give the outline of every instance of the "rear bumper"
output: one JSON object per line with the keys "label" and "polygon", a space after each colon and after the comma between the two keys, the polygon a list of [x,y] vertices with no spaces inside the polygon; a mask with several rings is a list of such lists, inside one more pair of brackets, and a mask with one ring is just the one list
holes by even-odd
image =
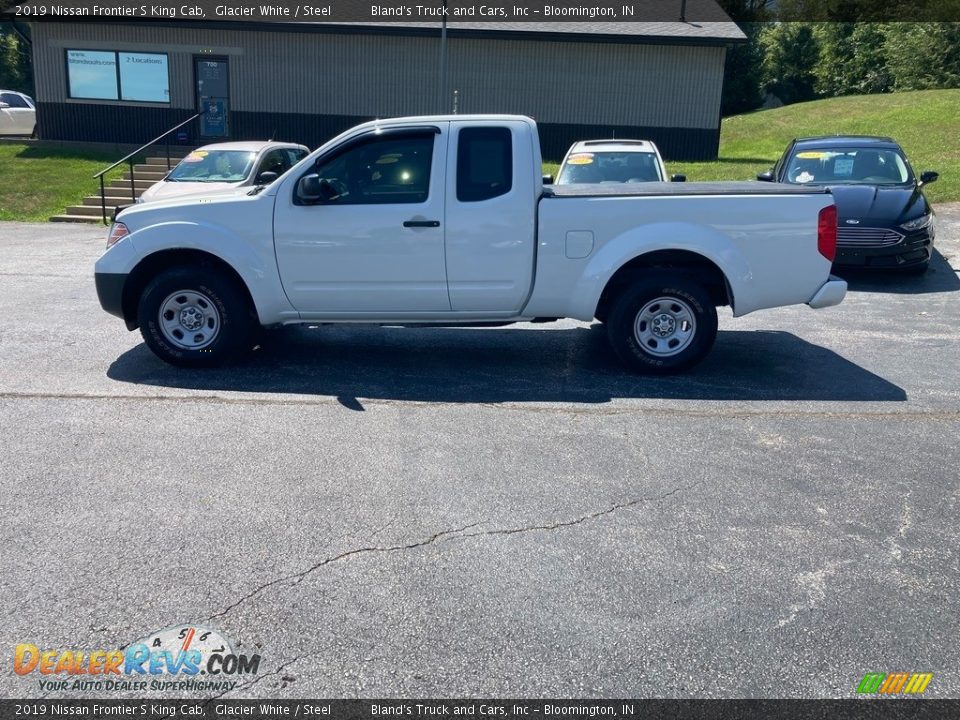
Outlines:
{"label": "rear bumper", "polygon": [[838,305],[844,298],[847,291],[847,282],[835,276],[831,275],[828,281],[824,283],[811,300],[807,302],[808,306],[812,308],[817,309]]}

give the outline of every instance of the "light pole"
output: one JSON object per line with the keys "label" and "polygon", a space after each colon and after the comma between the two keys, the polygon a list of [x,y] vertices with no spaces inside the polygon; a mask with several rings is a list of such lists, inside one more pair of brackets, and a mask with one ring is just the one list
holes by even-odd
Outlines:
{"label": "light pole", "polygon": [[439,104],[441,115],[447,111],[446,102],[447,70],[447,18],[446,14],[447,8],[447,0],[443,0],[442,9],[441,45],[440,56],[439,91]]}

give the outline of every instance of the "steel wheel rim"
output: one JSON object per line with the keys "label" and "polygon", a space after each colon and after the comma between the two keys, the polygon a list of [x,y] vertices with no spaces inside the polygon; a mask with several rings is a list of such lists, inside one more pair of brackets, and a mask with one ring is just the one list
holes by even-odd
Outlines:
{"label": "steel wheel rim", "polygon": [[180,290],[171,294],[161,303],[158,316],[160,330],[165,340],[181,350],[197,350],[208,346],[216,340],[221,328],[221,318],[214,302],[203,293],[193,290]]}
{"label": "steel wheel rim", "polygon": [[634,336],[637,343],[645,352],[658,357],[672,357],[684,351],[692,342],[696,333],[696,316],[688,303],[675,297],[662,296],[647,302],[636,315],[634,325]]}

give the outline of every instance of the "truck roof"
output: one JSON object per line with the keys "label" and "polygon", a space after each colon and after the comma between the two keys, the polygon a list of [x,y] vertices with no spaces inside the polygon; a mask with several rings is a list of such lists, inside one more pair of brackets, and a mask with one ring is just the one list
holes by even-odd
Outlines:
{"label": "truck roof", "polygon": [[532,118],[522,115],[500,114],[439,114],[437,115],[409,116],[386,118],[379,118],[367,122],[350,129],[354,131],[363,128],[374,128],[380,125],[424,124],[455,121],[480,122],[498,122],[517,121],[526,123],[532,126],[536,124]]}
{"label": "truck roof", "polygon": [[628,152],[655,152],[656,149],[653,141],[633,139],[601,139],[597,140],[587,140],[575,142],[568,153],[595,152],[609,152],[613,151]]}

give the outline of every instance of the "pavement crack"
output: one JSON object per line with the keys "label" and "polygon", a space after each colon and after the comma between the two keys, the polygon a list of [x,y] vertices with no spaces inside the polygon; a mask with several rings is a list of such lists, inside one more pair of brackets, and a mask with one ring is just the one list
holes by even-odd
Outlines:
{"label": "pavement crack", "polygon": [[475,522],[462,527],[438,532],[425,539],[411,543],[388,546],[370,546],[353,549],[325,559],[299,572],[283,576],[270,581],[259,586],[222,610],[208,617],[208,621],[224,617],[237,607],[270,588],[280,584],[290,582],[297,585],[314,572],[326,566],[358,555],[378,553],[390,553],[416,549],[429,545],[477,526],[480,522]]}
{"label": "pavement crack", "polygon": [[531,532],[547,532],[572,527],[628,509],[650,502],[659,502],[665,500],[681,491],[692,489],[700,485],[702,481],[688,486],[682,486],[660,495],[642,497],[613,505],[605,509],[586,514],[570,520],[553,523],[492,530],[474,533],[465,533],[457,537],[462,538],[468,538],[486,536],[507,536]]}
{"label": "pavement crack", "polygon": [[527,525],[518,527],[494,529],[470,533],[465,532],[483,523],[477,521],[461,527],[437,532],[424,539],[409,543],[386,546],[367,546],[346,551],[324,559],[301,571],[279,577],[258,586],[221,610],[209,616],[206,621],[213,621],[224,617],[240,606],[271,588],[286,583],[297,585],[313,573],[327,566],[359,555],[402,552],[419,549],[434,544],[460,539],[494,536],[509,536],[534,532],[549,532],[577,526],[648,502],[661,502],[682,491],[689,490],[701,485],[702,481],[686,486],[681,486],[659,495],[645,496],[624,502],[568,520],[547,524]]}

